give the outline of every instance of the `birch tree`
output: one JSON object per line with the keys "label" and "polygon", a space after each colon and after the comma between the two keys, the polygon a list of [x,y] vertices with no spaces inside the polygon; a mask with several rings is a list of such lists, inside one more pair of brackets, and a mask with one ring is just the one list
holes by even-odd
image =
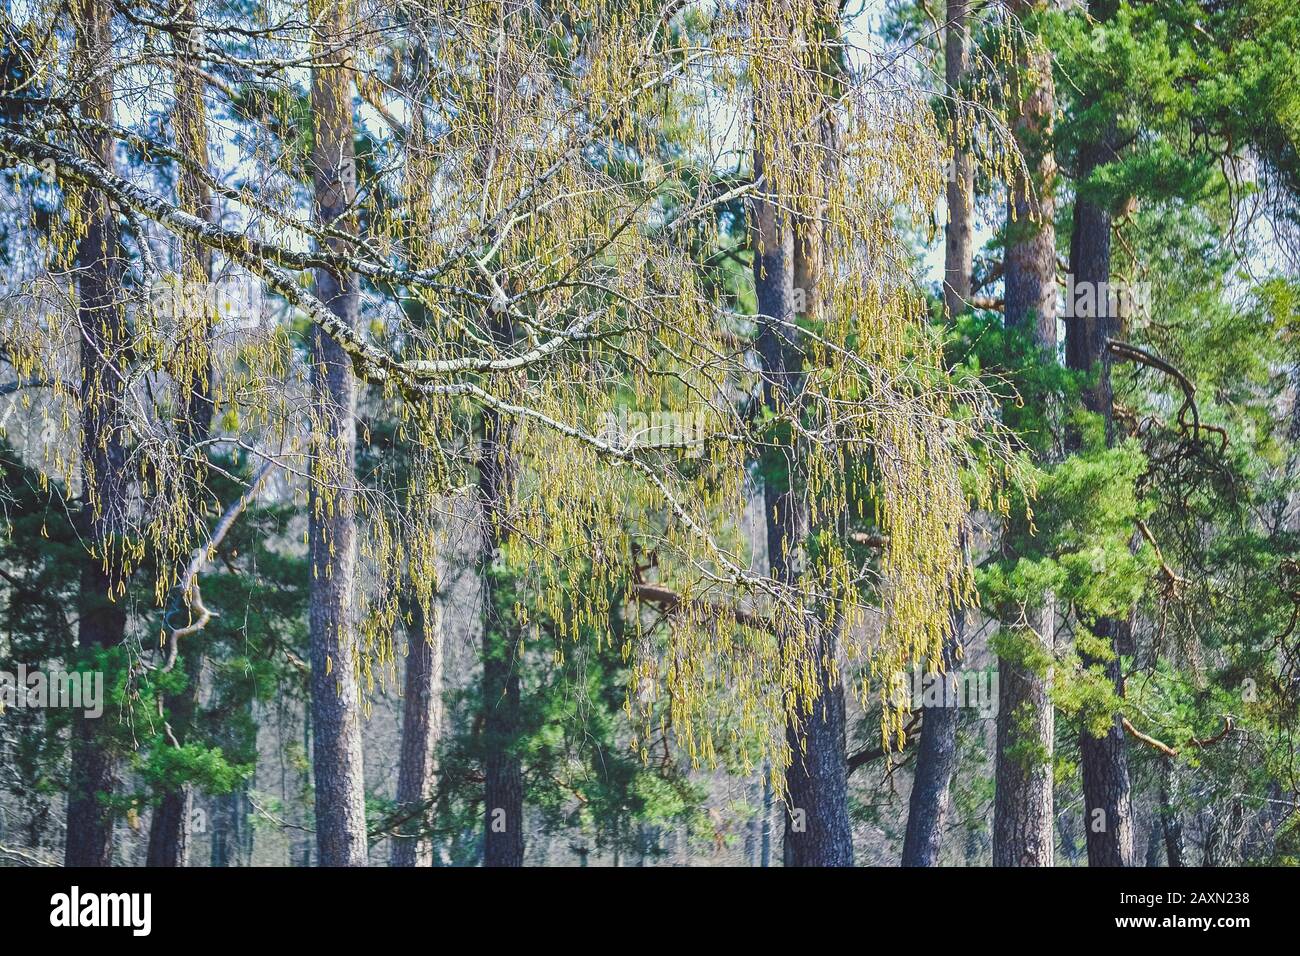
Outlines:
{"label": "birch tree", "polygon": [[[438,536],[428,503],[492,477],[507,433],[515,478],[491,481],[493,563],[510,568],[536,613],[557,621],[557,646],[608,624],[612,595],[627,607],[671,606],[670,623],[647,640],[648,624],[627,629],[628,709],[638,722],[637,751],[664,727],[692,762],[711,763],[725,747],[750,768],[770,758],[779,792],[802,773],[805,743],[825,719],[833,757],[841,656],[864,675],[853,690],[882,707],[881,741],[899,745],[907,705],[890,692],[898,674],[941,651],[952,602],[970,599],[970,576],[958,541],[968,502],[960,471],[974,475],[976,504],[993,505],[992,479],[1012,463],[986,400],[951,383],[905,262],[896,212],[927,209],[943,186],[943,139],[923,98],[897,86],[885,63],[854,60],[829,8],[755,4],[737,10],[579,0],[528,7],[531,31],[501,30],[506,3],[269,5],[246,23],[219,5],[195,7],[193,23],[149,5],[100,13],[91,60],[161,103],[179,45],[152,38],[199,37],[186,51],[224,133],[220,175],[127,110],[115,113],[112,83],[74,96],[60,46],[36,43],[29,64],[51,106],[37,124],[0,126],[0,154],[36,188],[53,188],[63,201],[40,286],[49,304],[6,315],[7,352],[18,376],[103,364],[93,336],[131,334],[130,363],[98,390],[57,393],[46,414],[81,419],[81,451],[50,447],[49,472],[81,482],[100,537],[94,556],[116,581],[148,563],[161,605],[203,537],[194,518],[195,457],[220,444],[272,463],[309,507],[318,838],[323,863],[360,864],[367,846],[356,726],[377,683],[395,680],[395,637],[403,603],[385,581],[412,580],[410,599],[431,616]],[[90,286],[107,265],[97,227],[130,226],[132,288],[151,288],[158,270],[150,239],[204,250],[266,301],[286,308],[289,322],[214,325],[210,348],[150,299]],[[722,299],[699,278],[728,225],[716,211],[738,199],[775,212],[758,257],[786,248],[793,271],[779,303],[760,293],[757,315]],[[358,392],[393,416],[415,455],[403,493],[359,481],[352,464]],[[751,572],[740,528],[747,462],[785,458],[797,478],[773,490],[773,576]],[[155,385],[192,379],[199,358],[212,364],[214,430],[205,438],[178,426]],[[604,427],[626,406],[698,424],[689,433],[649,438]],[[173,163],[224,205],[219,221],[157,186],[153,172]],[[61,308],[57,251],[73,242],[85,249],[80,314]],[[721,193],[690,171],[734,162],[739,127],[760,168]],[[131,681],[148,681],[180,630],[135,644]],[[527,104],[499,123],[493,63],[518,62],[510,93]],[[656,125],[638,117],[672,118],[687,132],[676,155],[656,150]],[[94,484],[107,474],[136,476],[129,510]],[[29,35],[57,34],[55,8],[35,7]],[[204,620],[198,580],[182,592],[194,621]],[[529,611],[510,607],[519,643],[531,639]],[[126,325],[96,324],[85,308],[110,309]],[[834,824],[835,860],[848,862],[843,823]],[[878,548],[860,548],[852,531],[869,525]],[[113,167],[117,150],[141,157],[130,172]],[[386,38],[399,29],[411,44],[398,55]],[[551,45],[566,49],[543,64],[530,53]],[[879,613],[884,631],[870,638],[864,621]],[[87,579],[85,591],[109,593],[110,581]],[[123,643],[118,625],[95,643]]]}

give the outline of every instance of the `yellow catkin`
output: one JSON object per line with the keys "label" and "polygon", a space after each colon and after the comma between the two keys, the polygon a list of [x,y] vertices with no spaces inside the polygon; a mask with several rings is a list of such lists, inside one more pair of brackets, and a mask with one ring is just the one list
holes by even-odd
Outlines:
{"label": "yellow catkin", "polygon": [[[349,666],[369,690],[394,677],[402,594],[433,616],[442,556],[465,527],[447,515],[475,484],[479,425],[489,401],[509,406],[518,483],[502,506],[502,564],[519,576],[521,621],[552,620],[556,661],[584,634],[607,642],[611,615],[622,612],[634,750],[669,732],[693,762],[789,765],[784,723],[818,695],[807,607],[831,606],[859,693],[882,704],[882,738],[899,741],[906,704],[883,692],[905,670],[938,655],[952,593],[969,600],[971,581],[956,541],[968,502],[962,474],[974,474],[977,505],[992,506],[1001,447],[979,401],[951,386],[912,275],[904,223],[925,218],[941,194],[947,150],[924,92],[869,50],[849,53],[846,71],[827,69],[847,35],[824,20],[828,4],[768,0],[680,10],[659,0],[573,0],[545,6],[490,2],[405,5],[359,0],[349,6],[353,112],[371,150],[349,253],[407,276],[369,280],[363,341],[393,363],[452,363],[522,355],[561,334],[572,340],[522,368],[465,370],[419,379],[423,392],[395,373],[370,377],[361,413],[390,415],[410,459],[407,469],[340,475],[337,454],[310,454],[323,423],[306,400],[302,310],[288,307],[272,321],[249,323],[214,299],[190,296],[184,271],[166,271],[149,296],[122,296],[134,324],[132,381],[152,383],[155,403],[133,407],[128,444],[142,492],[121,530],[130,563],[174,570],[204,536],[214,503],[193,489],[177,437],[175,399],[213,361],[218,435],[229,446],[277,456],[287,495],[300,502],[310,481],[322,515],[342,507],[338,489],[355,481],[362,564],[355,603],[359,639]],[[753,334],[753,316],[704,278],[719,246],[732,241],[698,175],[737,173],[742,204],[754,140],[769,144],[766,192],[823,226],[822,319],[807,341],[806,498],[815,525],[829,532],[788,592],[749,571],[753,555],[744,522],[757,430],[738,410],[761,386],[738,341]],[[321,245],[293,191],[311,177],[301,139],[302,70],[285,66],[247,90],[255,100],[238,141],[196,101],[180,114],[189,139],[221,140],[251,185],[221,199],[242,237],[215,252],[264,319],[283,302],[247,257],[257,241],[295,252]],[[68,270],[88,217],[85,185],[69,180],[40,264],[1,316],[6,354],[17,373],[58,379],[33,417],[47,424],[44,457],[49,476],[77,487],[82,476],[75,421],[98,396],[76,389],[76,286]],[[865,568],[843,532],[852,494],[845,468],[870,455],[874,523],[886,545]],[[160,34],[123,72],[122,89],[146,90],[165,106],[175,65]],[[287,63],[341,58],[292,24],[249,43],[254,58]],[[628,413],[690,424],[688,445],[649,441],[631,451],[604,426]],[[646,573],[679,597],[670,615],[640,603],[630,584]],[[36,43],[36,63],[46,77],[77,77],[73,51]],[[819,122],[835,115],[841,138],[833,173],[814,146]],[[48,38],[59,5],[37,2],[27,36]],[[512,314],[514,345],[494,344],[490,327],[503,308]],[[1010,162],[993,137],[978,152],[993,174]],[[425,43],[426,74],[404,72],[413,36]],[[160,571],[153,592],[160,605],[175,585],[175,571]],[[985,464],[964,454],[988,430]],[[304,293],[312,285],[306,269],[291,278]],[[544,639],[525,625],[525,648]]]}

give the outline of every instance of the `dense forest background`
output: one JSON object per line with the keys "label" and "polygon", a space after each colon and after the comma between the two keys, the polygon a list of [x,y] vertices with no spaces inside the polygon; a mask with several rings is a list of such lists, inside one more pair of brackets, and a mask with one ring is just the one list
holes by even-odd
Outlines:
{"label": "dense forest background", "polygon": [[[1300,83],[1300,14],[1288,0],[721,0],[4,0],[0,93],[0,865],[1227,866],[1300,863]],[[29,675],[102,689],[100,713],[33,693]]]}

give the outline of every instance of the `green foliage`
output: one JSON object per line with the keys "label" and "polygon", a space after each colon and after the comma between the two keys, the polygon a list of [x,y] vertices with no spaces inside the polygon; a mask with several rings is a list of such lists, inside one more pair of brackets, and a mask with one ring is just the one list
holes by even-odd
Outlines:
{"label": "green foliage", "polygon": [[491,569],[500,654],[508,655],[521,680],[520,724],[507,740],[488,740],[482,727],[483,688],[478,682],[448,695],[448,732],[440,744],[434,833],[448,841],[453,860],[464,862],[475,859],[480,851],[482,770],[488,749],[500,748],[519,757],[525,785],[524,801],[544,832],[592,839],[591,849],[654,854],[657,843],[646,844],[646,833],[662,827],[685,828],[703,838],[712,836],[712,827],[703,810],[708,791],[683,770],[666,737],[656,741],[636,741],[626,702],[627,679],[622,618],[615,603],[601,631],[565,636],[560,629],[564,615],[553,616],[529,600],[527,590],[519,587],[518,570],[504,565]]}

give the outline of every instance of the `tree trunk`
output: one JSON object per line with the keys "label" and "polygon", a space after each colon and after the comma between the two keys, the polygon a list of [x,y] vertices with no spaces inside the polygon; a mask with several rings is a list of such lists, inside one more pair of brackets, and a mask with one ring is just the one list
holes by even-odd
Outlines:
{"label": "tree trunk", "polygon": [[[847,804],[847,760],[845,750],[845,710],[842,689],[829,685],[823,672],[822,696],[800,724],[792,723],[787,727],[787,742],[794,752],[793,762],[786,774],[788,809],[786,816],[783,860],[786,867],[849,867],[853,865],[853,844]],[[801,821],[796,815],[801,809],[804,814]],[[823,629],[823,634],[834,633],[829,629]]]}
{"label": "tree trunk", "polygon": [[[185,286],[180,300],[188,308],[198,302],[199,315],[184,315],[186,323],[181,332],[182,369],[179,382],[185,414],[179,428],[183,447],[201,449],[210,435],[213,410],[213,369],[211,357],[211,319],[206,306],[210,296],[190,294],[200,286],[206,290],[212,279],[212,252],[204,244],[187,240],[181,243],[180,275]],[[180,60],[191,51],[178,41],[174,83],[175,106],[172,118],[178,153],[198,168],[183,164],[178,169],[178,205],[183,211],[210,222],[214,214],[210,191],[198,170],[207,170],[209,163],[203,81]],[[193,787],[187,783],[164,795],[152,818],[146,865],[180,867],[188,864]],[[185,690],[164,700],[174,739],[184,745],[200,698],[203,660],[195,648],[182,648],[182,665],[188,681]],[[207,470],[199,464],[189,476],[195,504],[200,503]],[[193,3],[183,3],[177,16],[185,22],[194,19]],[[169,611],[180,611],[181,594],[169,603]],[[164,626],[183,626],[184,621],[166,620]]]}
{"label": "tree trunk", "polygon": [[[952,121],[949,140],[953,155],[947,183],[948,222],[946,231],[944,296],[946,317],[950,322],[966,310],[972,292],[974,163],[966,144],[962,83],[967,67],[969,34],[969,0],[948,0],[946,14],[945,81]],[[927,709],[922,723],[902,857],[902,866],[937,866],[943,829],[948,807],[952,777],[957,761],[956,738],[960,714],[956,708],[945,706]],[[949,632],[943,644],[944,672],[949,675],[959,664],[965,616],[954,607]]]}
{"label": "tree trunk", "polygon": [[232,795],[226,794],[214,798],[210,803],[211,811],[209,824],[210,838],[209,866],[213,868],[224,868],[230,866],[230,836],[227,815],[227,803]]}
{"label": "tree trunk", "polygon": [[[355,427],[356,381],[349,357],[338,343],[318,328],[314,329],[311,397],[314,422],[312,441],[313,473],[309,497],[310,621],[313,749],[318,857],[321,866],[364,866],[367,858],[363,768],[353,606],[356,547],[355,504]],[[356,190],[356,168],[349,75],[346,53],[334,51],[349,27],[350,11],[344,3],[332,2],[315,27],[315,39],[331,64],[313,66],[311,96],[315,131],[312,158],[317,223],[347,230],[351,225]],[[349,329],[357,326],[360,288],[355,274],[316,269],[315,294]]]}
{"label": "tree trunk", "polygon": [[1186,865],[1186,850],[1179,806],[1179,787],[1178,768],[1173,758],[1165,757],[1161,761],[1159,791],[1159,811],[1166,851],[1167,865],[1172,868],[1180,868]]}
{"label": "tree trunk", "polygon": [[[834,659],[836,640],[835,628],[817,620],[806,625],[818,630],[817,663],[818,697],[810,712],[802,712],[787,725],[786,737],[794,758],[786,773],[787,807],[785,816],[784,859],[786,866],[852,866],[852,844],[847,805],[847,763],[843,690],[830,677],[825,662]],[[774,411],[788,409],[798,393],[797,381],[802,372],[797,334],[794,328],[795,244],[793,227],[774,199],[760,197],[755,202],[755,277],[760,327],[759,348],[764,374],[765,404]],[[768,480],[764,493],[768,553],[771,576],[789,585],[798,582],[797,555],[807,531],[807,516],[798,481],[798,451],[792,446],[786,448],[785,481]],[[762,156],[756,156],[756,169],[762,169]],[[811,289],[800,286],[809,299]]]}
{"label": "tree trunk", "polygon": [[[514,592],[510,576],[499,564],[507,508],[514,493],[518,469],[516,451],[517,422],[495,411],[484,411],[479,467],[479,490],[483,524],[479,564],[483,600],[482,689],[484,760],[484,867],[522,867],[524,858],[523,771],[518,749],[521,726],[520,701],[520,670],[523,665],[519,636],[513,621]],[[516,92],[523,65],[503,51],[492,66],[489,81],[497,128],[508,131],[511,111],[518,107]],[[512,319],[503,312],[492,316],[492,339],[505,355],[517,339]],[[525,6],[521,0],[507,0],[497,8],[501,35],[519,28],[518,19]],[[497,144],[493,141],[485,152],[484,170],[494,169]]]}
{"label": "tree trunk", "polygon": [[[513,493],[517,464],[514,454],[514,423],[495,412],[484,412],[484,438],[479,466],[483,529],[480,571],[483,593],[482,681],[483,737],[485,751],[484,822],[484,865],[488,867],[522,867],[524,854],[522,765],[517,750],[520,727],[520,675],[519,640],[512,623],[514,596],[507,573],[498,566],[506,503]],[[509,319],[502,317],[493,329],[500,340],[514,335]]]}
{"label": "tree trunk", "polygon": [[[999,665],[999,710],[997,720],[997,772],[994,816],[993,861],[995,866],[1051,866],[1053,861],[1053,777],[1054,709],[1050,700],[1050,675],[1040,674],[1004,658]],[[1044,622],[1051,622],[1055,608],[1050,602],[1043,612],[1032,615],[1031,626],[1041,635]]]}
{"label": "tree trunk", "polygon": [[[743,854],[747,866],[752,867],[758,866],[759,854],[761,819],[760,812],[756,809],[754,815],[746,822]],[[755,803],[756,808],[762,804],[761,783],[755,780],[747,788],[749,796],[756,798]]]}
{"label": "tree trunk", "polygon": [[182,784],[178,789],[166,794],[152,816],[146,864],[151,867],[182,867],[188,865],[190,846],[190,822],[193,806],[193,788]]}
{"label": "tree trunk", "polygon": [[[1027,329],[1041,350],[1053,358],[1057,349],[1056,270],[1054,211],[1055,163],[1049,140],[1055,99],[1049,56],[1021,38],[1017,58],[1019,91],[1013,129],[1028,172],[1017,169],[1010,191],[1004,277],[1006,325]],[[1052,866],[1054,845],[1053,790],[1054,713],[1050,697],[1051,667],[1044,672],[1005,658],[999,665],[999,709],[997,719],[997,781],[994,816],[993,859],[998,866]],[[1048,655],[1054,650],[1055,602],[1048,594],[1042,607],[1028,609],[1021,639],[1038,643]],[[1022,17],[1043,6],[1041,0],[1014,0],[1011,12]]]}
{"label": "tree trunk", "polygon": [[[1108,446],[1114,442],[1113,402],[1110,375],[1112,361],[1106,340],[1114,335],[1118,316],[1113,314],[1114,301],[1110,294],[1112,217],[1108,210],[1080,194],[1075,202],[1066,311],[1066,357],[1069,368],[1094,374],[1095,382],[1083,395],[1086,409],[1103,417]],[[1134,866],[1134,824],[1125,735],[1119,713],[1114,714],[1106,734],[1098,739],[1085,728],[1079,736],[1084,797],[1084,819],[1089,866]],[[1102,667],[1119,696],[1124,692],[1120,657],[1130,629],[1126,621],[1105,618],[1089,622],[1098,638],[1109,638],[1112,658],[1106,661],[1082,655],[1085,666]],[[1097,167],[1114,158],[1114,127],[1080,149],[1077,183],[1082,186]]]}
{"label": "tree trunk", "polygon": [[[1095,372],[1095,381],[1083,397],[1088,410],[1102,416],[1106,424],[1108,442],[1112,438],[1113,414],[1110,373],[1112,363],[1106,340],[1114,334],[1117,316],[1113,314],[1111,297],[1105,293],[1110,284],[1112,216],[1108,210],[1079,194],[1074,204],[1074,225],[1071,237],[1065,320],[1066,334],[1066,365],[1074,370]],[[1076,182],[1081,186],[1098,167],[1114,158],[1114,129],[1102,134],[1097,141],[1081,146]],[[1079,294],[1090,288],[1094,294],[1085,296]]]}
{"label": "tree trunk", "polygon": [[[81,332],[82,486],[81,522],[91,552],[83,562],[80,581],[78,643],[83,653],[120,647],[125,637],[126,613],[116,591],[126,578],[119,537],[129,490],[121,428],[123,395],[122,376],[129,344],[121,293],[121,256],[115,215],[104,195],[89,191],[83,195],[86,230],[77,247],[78,319]],[[110,738],[99,732],[97,722],[77,711],[73,717],[65,858],[67,866],[109,866],[112,860],[113,815],[106,803],[117,784],[117,756]],[[86,0],[74,8],[79,60],[88,75],[82,107],[83,115],[105,124],[113,124],[110,6],[100,0]],[[97,161],[110,171],[114,169],[114,141],[110,135],[86,131]]]}
{"label": "tree trunk", "polygon": [[[1119,714],[1115,714],[1106,735],[1098,738],[1085,729],[1080,733],[1080,750],[1084,798],[1084,818],[1089,866],[1135,866],[1134,822],[1125,735]],[[1119,693],[1123,688],[1121,662],[1116,648],[1114,657],[1108,661],[1095,661],[1085,656],[1084,664],[1102,664],[1109,679]],[[1103,618],[1093,627],[1098,637],[1110,637],[1113,648],[1117,642],[1116,631],[1128,627],[1127,623]]]}
{"label": "tree trunk", "polygon": [[399,812],[413,814],[402,828],[410,832],[392,841],[391,865],[395,867],[430,866],[433,860],[433,847],[427,836],[420,835],[428,816],[427,803],[433,790],[434,748],[440,731],[442,710],[441,702],[443,662],[441,624],[436,614],[431,626],[418,602],[414,602],[411,612],[413,621],[408,633],[409,648],[406,661],[401,748],[396,804]]}
{"label": "tree trunk", "polygon": [[[795,321],[800,318],[815,319],[820,309],[823,238],[821,199],[780,195],[766,171],[767,137],[795,134],[764,121],[769,99],[780,91],[755,89],[755,176],[765,181],[765,191],[754,196],[752,238],[764,404],[778,416],[797,415],[803,372],[802,342]],[[783,852],[785,866],[852,866],[853,850],[847,795],[846,718],[843,691],[831,671],[838,644],[837,625],[808,610],[803,626],[816,636],[808,665],[813,672],[817,695],[810,708],[800,707],[787,723],[785,738],[793,759],[786,771],[786,805]],[[802,451],[795,439],[773,453],[764,489],[767,548],[770,576],[788,586],[798,585],[809,522]],[[833,109],[816,109],[818,92],[812,82],[802,91],[814,106],[818,152],[811,162],[821,164],[821,175],[829,179],[838,168],[838,119]],[[840,31],[835,7],[830,4],[812,3],[819,41]],[[839,64],[819,44],[811,46],[810,77],[833,77]],[[786,211],[802,202],[798,216]],[[792,37],[805,28],[793,23]]]}
{"label": "tree trunk", "polygon": [[953,154],[946,189],[948,220],[946,232],[944,294],[946,316],[950,321],[966,310],[972,292],[974,164],[966,140],[963,80],[968,64],[967,46],[970,34],[969,11],[970,0],[947,0],[946,22],[945,82],[952,119],[950,142]]}
{"label": "tree trunk", "polygon": [[[1004,270],[1006,325],[1026,327],[1043,350],[1054,356],[1057,346],[1055,199],[1056,164],[1050,141],[1055,99],[1050,57],[1042,48],[1029,46],[1029,37],[1018,40],[1018,97],[1012,125],[1016,143],[1024,159],[1025,169],[1017,168],[1010,190]],[[1022,17],[1045,6],[1043,0],[1011,0],[1011,12]]]}
{"label": "tree trunk", "polygon": [[238,821],[237,802],[241,793],[237,790],[229,794],[225,794],[215,797],[211,804],[210,835],[210,866],[214,868],[224,868],[234,866],[237,860]]}
{"label": "tree trunk", "polygon": [[773,798],[773,788],[770,762],[765,762],[764,767],[762,797],[762,819],[759,867],[768,868],[771,864],[771,845]]}
{"label": "tree trunk", "polygon": [[[315,843],[314,835],[309,831],[311,821],[308,804],[312,789],[311,779],[312,775],[309,761],[296,770],[296,793],[293,804],[295,811],[294,815],[302,829],[297,829],[290,833],[289,858],[293,867],[307,868],[312,866]],[[302,754],[312,753],[312,741],[310,708],[305,708],[302,717]],[[290,796],[287,786],[284,791],[286,799]]]}
{"label": "tree trunk", "polygon": [[[183,782],[175,789],[166,793],[152,815],[146,859],[146,865],[152,867],[183,867],[188,865],[190,848],[190,828],[194,799],[193,786]],[[165,704],[177,743],[183,743],[197,705],[201,661],[189,656],[181,661],[189,682],[186,691],[176,695],[168,695]]]}
{"label": "tree trunk", "polygon": [[1145,867],[1150,868],[1159,868],[1163,841],[1163,831],[1161,823],[1157,817],[1150,824],[1145,856]]}
{"label": "tree trunk", "polygon": [[515,656],[517,642],[493,608],[490,592],[485,599],[486,614],[483,645],[484,740],[486,751],[484,774],[485,824],[484,867],[521,867],[524,858],[522,766],[517,751],[520,700],[519,663]]}
{"label": "tree trunk", "polygon": [[[901,863],[904,867],[929,867],[938,865],[943,830],[949,805],[951,783],[957,763],[956,740],[961,711],[955,706],[949,706],[946,699],[940,705],[926,708],[920,730],[916,767],[913,779]],[[954,610],[949,634],[943,646],[945,680],[956,680],[955,671],[959,663],[964,629],[964,613]]]}

